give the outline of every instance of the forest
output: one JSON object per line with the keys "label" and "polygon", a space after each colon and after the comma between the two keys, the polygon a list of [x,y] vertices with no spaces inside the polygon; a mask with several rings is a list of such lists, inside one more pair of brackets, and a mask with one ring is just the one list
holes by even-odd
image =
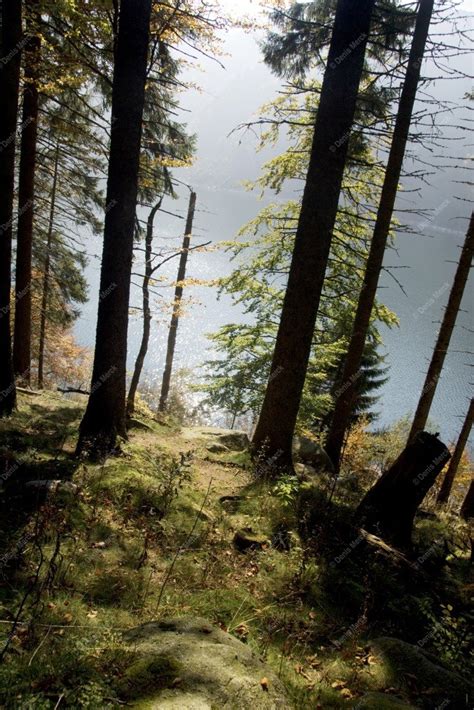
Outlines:
{"label": "forest", "polygon": [[464,710],[474,707],[474,504],[471,268],[474,246],[471,137],[473,8],[461,0],[101,0],[0,0],[0,709],[129,708],[180,710],[244,709]]}

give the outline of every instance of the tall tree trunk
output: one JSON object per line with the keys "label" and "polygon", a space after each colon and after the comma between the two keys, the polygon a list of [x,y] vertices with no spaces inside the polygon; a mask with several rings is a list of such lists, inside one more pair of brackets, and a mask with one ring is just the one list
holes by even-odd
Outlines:
{"label": "tall tree trunk", "polygon": [[0,123],[0,301],[0,417],[9,416],[16,405],[16,391],[12,358],[11,329],[10,323],[11,295],[12,224],[13,218],[15,149],[15,135],[17,122],[22,30],[21,0],[2,0],[1,11]]}
{"label": "tall tree trunk", "polygon": [[292,468],[292,440],[305,379],[339,199],[349,136],[352,127],[374,2],[370,0],[338,0],[327,64],[320,95],[308,170],[300,212],[290,270],[272,362],[270,375],[259,419],[253,439],[254,450],[263,450],[279,467]]}
{"label": "tall tree trunk", "polygon": [[192,191],[190,195],[186,225],[178,271],[177,282],[175,290],[173,308],[168,338],[165,368],[163,373],[162,384],[159,406],[159,412],[165,411],[169,392],[178,326],[180,314],[179,314],[183,291],[183,283],[186,272],[186,267],[193,224],[194,215],[196,200],[196,194]]}
{"label": "tall tree trunk", "polygon": [[161,208],[163,197],[152,207],[147,220],[147,230],[145,240],[145,273],[142,286],[143,320],[143,329],[140,347],[136,360],[128,394],[126,410],[127,417],[131,417],[134,412],[135,402],[135,398],[149,343],[151,324],[151,316],[149,286],[153,272],[152,259],[153,227],[153,223],[156,212]]}
{"label": "tall tree trunk", "polygon": [[51,255],[56,205],[56,199],[58,175],[59,155],[59,142],[56,147],[53,174],[53,179],[50,202],[50,210],[43,272],[40,323],[38,358],[38,364],[37,385],[38,389],[43,389],[44,385],[44,360],[46,336],[46,330],[47,314],[50,286]]}
{"label": "tall tree trunk", "polygon": [[458,469],[462,454],[465,448],[474,420],[474,398],[471,398],[470,405],[463,424],[456,446],[447,471],[437,496],[437,504],[447,503],[451,492],[454,480]]}
{"label": "tall tree trunk", "polygon": [[447,352],[469,274],[474,250],[474,211],[471,215],[470,222],[450,293],[448,301],[424,384],[411,427],[409,439],[413,438],[416,434],[425,427],[438,382]]}
{"label": "tall tree trunk", "polygon": [[38,0],[27,0],[26,31],[30,38],[24,54],[24,80],[19,175],[19,183],[15,297],[15,310],[13,352],[14,373],[23,384],[29,386],[31,373],[31,278],[34,202],[34,192],[37,146],[38,102],[37,75],[40,57],[40,39],[37,26],[38,12]]}
{"label": "tall tree trunk", "polygon": [[460,515],[464,520],[468,520],[470,518],[474,518],[474,480],[472,480],[466,496],[462,504],[460,511]]}
{"label": "tall tree trunk", "polygon": [[117,434],[126,437],[126,424],[125,407],[128,316],[135,216],[137,196],[140,152],[150,23],[151,0],[122,0],[120,5],[119,28],[116,48],[112,95],[112,124],[107,189],[107,196],[96,339],[91,392],[80,428],[77,453],[86,453],[92,458],[104,458],[115,449]]}
{"label": "tall tree trunk", "polygon": [[393,213],[403,161],[405,153],[427,37],[433,8],[434,0],[421,0],[416,21],[405,79],[400,99],[386,171],[362,287],[359,298],[343,372],[340,393],[337,399],[325,447],[336,471],[339,470],[342,447],[356,397],[357,383],[374,304]]}
{"label": "tall tree trunk", "polygon": [[364,528],[375,533],[399,547],[409,550],[411,546],[411,536],[416,511],[450,457],[449,450],[437,437],[422,431],[407,445],[398,458],[366,494],[355,513]]}

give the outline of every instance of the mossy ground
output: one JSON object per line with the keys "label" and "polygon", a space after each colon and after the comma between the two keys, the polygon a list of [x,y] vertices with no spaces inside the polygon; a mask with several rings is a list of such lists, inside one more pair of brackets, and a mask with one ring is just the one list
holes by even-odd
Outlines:
{"label": "mossy ground", "polygon": [[[99,466],[74,460],[74,446],[83,406],[55,394],[45,393],[39,396],[21,395],[17,413],[9,420],[0,422],[0,457],[20,463],[13,476],[71,479],[78,487],[77,493],[66,493],[41,505],[32,500],[27,510],[20,503],[3,505],[0,592],[0,650],[9,644],[0,669],[0,701],[5,708],[113,707],[147,693],[154,674],[166,684],[178,670],[165,661],[156,675],[122,643],[122,631],[149,620],[186,614],[204,617],[254,647],[284,681],[295,708],[355,708],[365,692],[375,691],[416,704],[419,688],[404,682],[390,687],[380,660],[369,656],[366,638],[391,634],[415,643],[427,636],[424,648],[434,650],[447,664],[465,664],[465,650],[461,643],[471,587],[463,529],[452,536],[448,568],[440,558],[438,542],[451,523],[442,517],[421,523],[416,534],[423,551],[435,550],[422,563],[427,573],[416,580],[355,540],[350,518],[353,491],[341,491],[329,501],[323,490],[317,515],[320,523],[316,545],[307,543],[297,534],[296,510],[288,491],[252,481],[250,463],[246,454],[209,454],[203,442],[187,439],[184,429],[147,417],[147,428],[133,429],[120,455]],[[232,544],[233,532],[244,523],[271,537],[275,530],[288,529],[291,541],[288,552],[269,547],[262,552],[237,553]],[[218,501],[220,496],[240,494],[244,496],[235,514],[226,513]]]}

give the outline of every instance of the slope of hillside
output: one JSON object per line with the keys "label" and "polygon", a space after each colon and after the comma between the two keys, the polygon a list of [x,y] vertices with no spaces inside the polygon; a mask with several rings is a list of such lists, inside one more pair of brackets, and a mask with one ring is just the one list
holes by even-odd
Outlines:
{"label": "slope of hillside", "polygon": [[[83,405],[51,393],[21,396],[19,409],[11,420],[0,422],[2,508],[0,568],[1,638],[0,698],[4,708],[108,707],[139,703],[181,683],[176,668],[143,667],[136,648],[124,640],[124,632],[146,622],[197,616],[246,644],[285,687],[290,708],[373,708],[436,707],[446,697],[458,697],[463,683],[452,671],[439,669],[440,660],[459,666],[467,636],[464,605],[470,593],[467,585],[468,563],[458,549],[447,586],[445,571],[436,584],[425,574],[402,568],[392,559],[367,547],[350,525],[350,506],[324,497],[323,482],[313,504],[327,532],[310,545],[298,525],[292,480],[271,486],[252,479],[250,460],[240,441],[218,431],[179,427],[142,411],[120,453],[98,466],[74,459],[74,443]],[[426,675],[402,665],[393,644],[370,640],[392,635],[408,641],[410,652],[427,664]],[[428,662],[422,652],[435,642],[443,620],[442,654]],[[241,553],[234,543],[243,537],[249,543]],[[330,532],[336,519],[342,534]],[[426,546],[433,531],[425,526]],[[437,536],[441,521],[431,523]],[[444,617],[432,622],[438,608]],[[270,679],[261,677],[263,692]]]}

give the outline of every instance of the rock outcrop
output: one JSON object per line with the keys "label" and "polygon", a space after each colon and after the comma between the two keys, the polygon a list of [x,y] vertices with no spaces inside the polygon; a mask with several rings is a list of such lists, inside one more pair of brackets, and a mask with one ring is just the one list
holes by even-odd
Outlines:
{"label": "rock outcrop", "polygon": [[472,707],[474,687],[472,683],[455,673],[447,669],[435,658],[426,652],[420,647],[392,637],[380,637],[370,642],[370,649],[372,654],[380,659],[384,670],[383,676],[380,680],[382,686],[388,684],[403,691],[409,691],[413,695],[416,690],[417,704],[420,708],[433,708],[442,707],[459,709]]}
{"label": "rock outcrop", "polygon": [[296,461],[307,464],[317,470],[323,470],[333,474],[334,468],[328,455],[322,447],[316,441],[304,436],[295,436],[293,442],[293,455]]}
{"label": "rock outcrop", "polygon": [[250,440],[248,434],[243,431],[213,427],[191,427],[183,429],[183,434],[189,441],[200,440],[200,443],[206,445],[207,449],[216,453],[224,453],[227,451],[244,451],[249,449],[250,445]]}
{"label": "rock outcrop", "polygon": [[248,707],[254,710],[285,710],[293,707],[280,681],[247,645],[201,618],[184,617],[147,623],[126,632],[124,639],[129,648],[136,654],[136,658],[125,672],[118,689],[119,695],[133,707],[162,710],[240,710]]}

